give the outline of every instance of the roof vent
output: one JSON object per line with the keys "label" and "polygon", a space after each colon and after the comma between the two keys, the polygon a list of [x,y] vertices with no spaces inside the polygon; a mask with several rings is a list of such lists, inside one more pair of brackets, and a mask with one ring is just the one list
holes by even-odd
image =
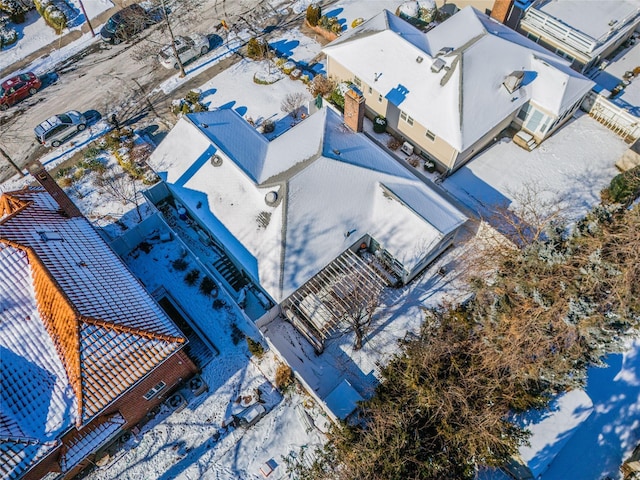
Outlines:
{"label": "roof vent", "polygon": [[269,206],[275,206],[277,202],[278,198],[278,195],[276,191],[269,191],[265,196],[265,203]]}
{"label": "roof vent", "polygon": [[211,157],[211,163],[214,167],[218,167],[222,165],[223,161],[222,157],[218,155],[215,155]]}
{"label": "roof vent", "polygon": [[340,153],[341,153],[339,149],[333,149],[333,153],[336,155],[340,155]]}
{"label": "roof vent", "polygon": [[63,239],[62,235],[60,233],[52,231],[39,231],[40,236],[43,241],[62,241]]}
{"label": "roof vent", "polygon": [[452,51],[454,49],[451,47],[443,47],[436,53],[436,57],[437,57],[448,54],[448,53]]}
{"label": "roof vent", "polygon": [[423,57],[422,56],[418,56],[416,59],[417,64],[418,63],[422,63],[423,59]]}
{"label": "roof vent", "polygon": [[437,73],[441,71],[445,65],[445,61],[440,58],[435,58],[431,66],[431,71],[435,73]]}
{"label": "roof vent", "polygon": [[200,127],[204,129],[208,128],[208,124],[204,123],[202,123],[201,122]]}
{"label": "roof vent", "polygon": [[521,85],[524,78],[524,71],[515,71],[506,77],[503,83],[504,86],[510,94],[513,94]]}

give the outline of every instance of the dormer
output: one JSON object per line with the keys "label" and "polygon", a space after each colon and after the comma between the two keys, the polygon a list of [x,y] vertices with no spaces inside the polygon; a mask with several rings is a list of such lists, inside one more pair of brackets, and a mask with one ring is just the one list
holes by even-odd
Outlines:
{"label": "dormer", "polygon": [[509,94],[513,94],[517,90],[519,89],[524,79],[525,73],[522,71],[514,71],[505,78],[503,85],[507,90]]}

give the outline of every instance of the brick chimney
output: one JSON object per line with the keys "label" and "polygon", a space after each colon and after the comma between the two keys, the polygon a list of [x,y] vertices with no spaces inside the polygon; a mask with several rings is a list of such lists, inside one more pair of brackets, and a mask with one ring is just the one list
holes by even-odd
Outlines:
{"label": "brick chimney", "polygon": [[499,22],[505,24],[509,16],[514,0],[495,0],[491,12],[491,18],[493,18]]}
{"label": "brick chimney", "polygon": [[44,188],[53,198],[65,214],[69,217],[80,217],[84,216],[63,190],[55,181],[42,164],[37,159],[27,164],[26,168],[31,174]]}
{"label": "brick chimney", "polygon": [[355,132],[362,132],[363,128],[363,122],[365,110],[365,97],[353,87],[347,90],[344,97],[345,100],[344,105],[344,122],[349,128]]}

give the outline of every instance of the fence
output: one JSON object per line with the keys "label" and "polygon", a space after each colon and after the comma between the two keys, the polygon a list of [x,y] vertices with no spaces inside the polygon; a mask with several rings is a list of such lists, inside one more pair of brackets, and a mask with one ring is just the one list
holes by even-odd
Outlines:
{"label": "fence", "polygon": [[610,101],[605,97],[592,91],[587,96],[583,104],[583,108],[588,112],[590,116],[620,136],[626,141],[631,143],[640,137],[640,119]]}

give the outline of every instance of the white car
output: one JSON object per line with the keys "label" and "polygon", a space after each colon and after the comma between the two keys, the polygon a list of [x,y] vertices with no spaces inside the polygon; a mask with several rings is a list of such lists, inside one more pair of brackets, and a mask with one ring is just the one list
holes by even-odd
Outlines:
{"label": "white car", "polygon": [[[193,59],[206,54],[209,50],[209,40],[206,36],[196,34],[189,36],[175,36],[175,44],[180,60],[183,64]],[[167,68],[171,68],[180,69],[174,53],[172,45],[166,45],[158,55],[158,59],[163,66]]]}

